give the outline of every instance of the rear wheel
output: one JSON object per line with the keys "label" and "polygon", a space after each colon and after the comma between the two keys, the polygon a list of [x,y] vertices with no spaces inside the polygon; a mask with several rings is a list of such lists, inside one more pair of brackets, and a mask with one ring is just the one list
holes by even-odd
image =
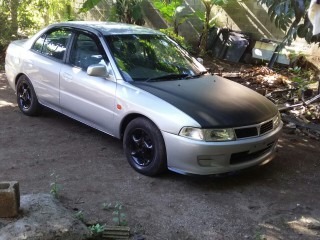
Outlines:
{"label": "rear wheel", "polygon": [[21,76],[20,76],[18,80],[16,89],[17,93],[17,102],[20,109],[24,114],[30,116],[34,116],[39,114],[41,109],[41,105],[39,103],[36,95],[32,85],[29,79],[25,75]]}
{"label": "rear wheel", "polygon": [[149,120],[143,117],[139,117],[131,121],[126,128],[124,135],[123,144],[124,149],[127,159],[129,163],[136,171],[145,175],[152,176],[162,173],[166,168],[166,151],[164,141],[161,133],[159,129]]}

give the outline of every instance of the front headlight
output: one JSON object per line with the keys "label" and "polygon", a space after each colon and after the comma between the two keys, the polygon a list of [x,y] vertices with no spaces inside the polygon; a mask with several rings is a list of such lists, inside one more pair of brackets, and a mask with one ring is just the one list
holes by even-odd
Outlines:
{"label": "front headlight", "polygon": [[233,129],[227,128],[229,129],[204,129],[189,127],[186,127],[182,128],[179,134],[181,136],[196,140],[209,141],[207,142],[226,141],[230,141],[235,140],[235,135]]}
{"label": "front headlight", "polygon": [[233,129],[229,129],[231,128],[227,129],[204,129],[203,132],[204,130],[205,141],[230,141],[235,140],[235,135]]}
{"label": "front headlight", "polygon": [[185,127],[181,129],[179,135],[182,136],[192,139],[197,140],[204,140],[204,138],[203,134],[202,129],[190,127]]}
{"label": "front headlight", "polygon": [[281,121],[281,116],[279,111],[278,114],[274,117],[273,118],[273,129],[279,128],[277,127],[280,125]]}

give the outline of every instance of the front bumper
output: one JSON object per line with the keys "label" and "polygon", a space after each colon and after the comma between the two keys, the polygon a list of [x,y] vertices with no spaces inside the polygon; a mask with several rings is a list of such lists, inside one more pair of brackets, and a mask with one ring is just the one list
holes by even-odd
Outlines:
{"label": "front bumper", "polygon": [[281,123],[278,128],[262,136],[234,141],[222,142],[207,142],[197,141],[165,132],[163,134],[167,152],[167,165],[170,170],[183,174],[191,174],[206,175],[222,173],[234,171],[250,167],[256,165],[264,164],[272,160],[275,156],[276,145],[281,133],[283,123]]}

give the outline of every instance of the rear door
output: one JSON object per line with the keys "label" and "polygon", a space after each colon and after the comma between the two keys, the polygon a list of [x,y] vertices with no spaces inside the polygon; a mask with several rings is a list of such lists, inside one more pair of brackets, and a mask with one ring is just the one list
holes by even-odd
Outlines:
{"label": "rear door", "polygon": [[[62,110],[62,112],[74,118],[98,129],[108,133],[114,136],[113,122],[115,107],[115,102],[116,82],[109,61],[99,40],[95,35],[83,32],[77,32],[73,40],[70,51],[69,57],[66,64],[62,67],[60,74],[60,103]],[[106,78],[91,76],[86,73],[88,66],[93,64],[101,64],[106,66],[110,75]]]}
{"label": "rear door", "polygon": [[60,82],[59,84],[60,71],[65,58],[67,45],[71,37],[71,30],[60,28],[56,28],[48,31],[39,38],[32,47],[30,55],[24,64],[24,69],[33,85],[39,100],[43,104],[54,109],[60,110],[59,88]]}

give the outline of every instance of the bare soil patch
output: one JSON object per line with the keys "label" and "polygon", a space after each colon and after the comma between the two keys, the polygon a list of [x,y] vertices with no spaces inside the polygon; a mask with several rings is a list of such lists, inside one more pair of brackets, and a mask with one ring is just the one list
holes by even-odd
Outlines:
{"label": "bare soil patch", "polygon": [[88,223],[100,223],[114,226],[112,210],[103,210],[102,204],[121,202],[134,239],[202,239],[320,239],[320,142],[304,135],[284,133],[279,143],[277,158],[268,165],[230,174],[202,177],[184,176],[169,172],[157,178],[146,177],[135,172],[126,161],[120,141],[48,109],[39,117],[28,117],[22,114],[17,107],[14,92],[8,85],[4,73],[0,72],[0,181],[19,181],[21,194],[38,193],[48,193],[52,182],[61,184],[62,188],[59,192],[60,200],[64,206],[76,212],[83,211],[84,220]]}

